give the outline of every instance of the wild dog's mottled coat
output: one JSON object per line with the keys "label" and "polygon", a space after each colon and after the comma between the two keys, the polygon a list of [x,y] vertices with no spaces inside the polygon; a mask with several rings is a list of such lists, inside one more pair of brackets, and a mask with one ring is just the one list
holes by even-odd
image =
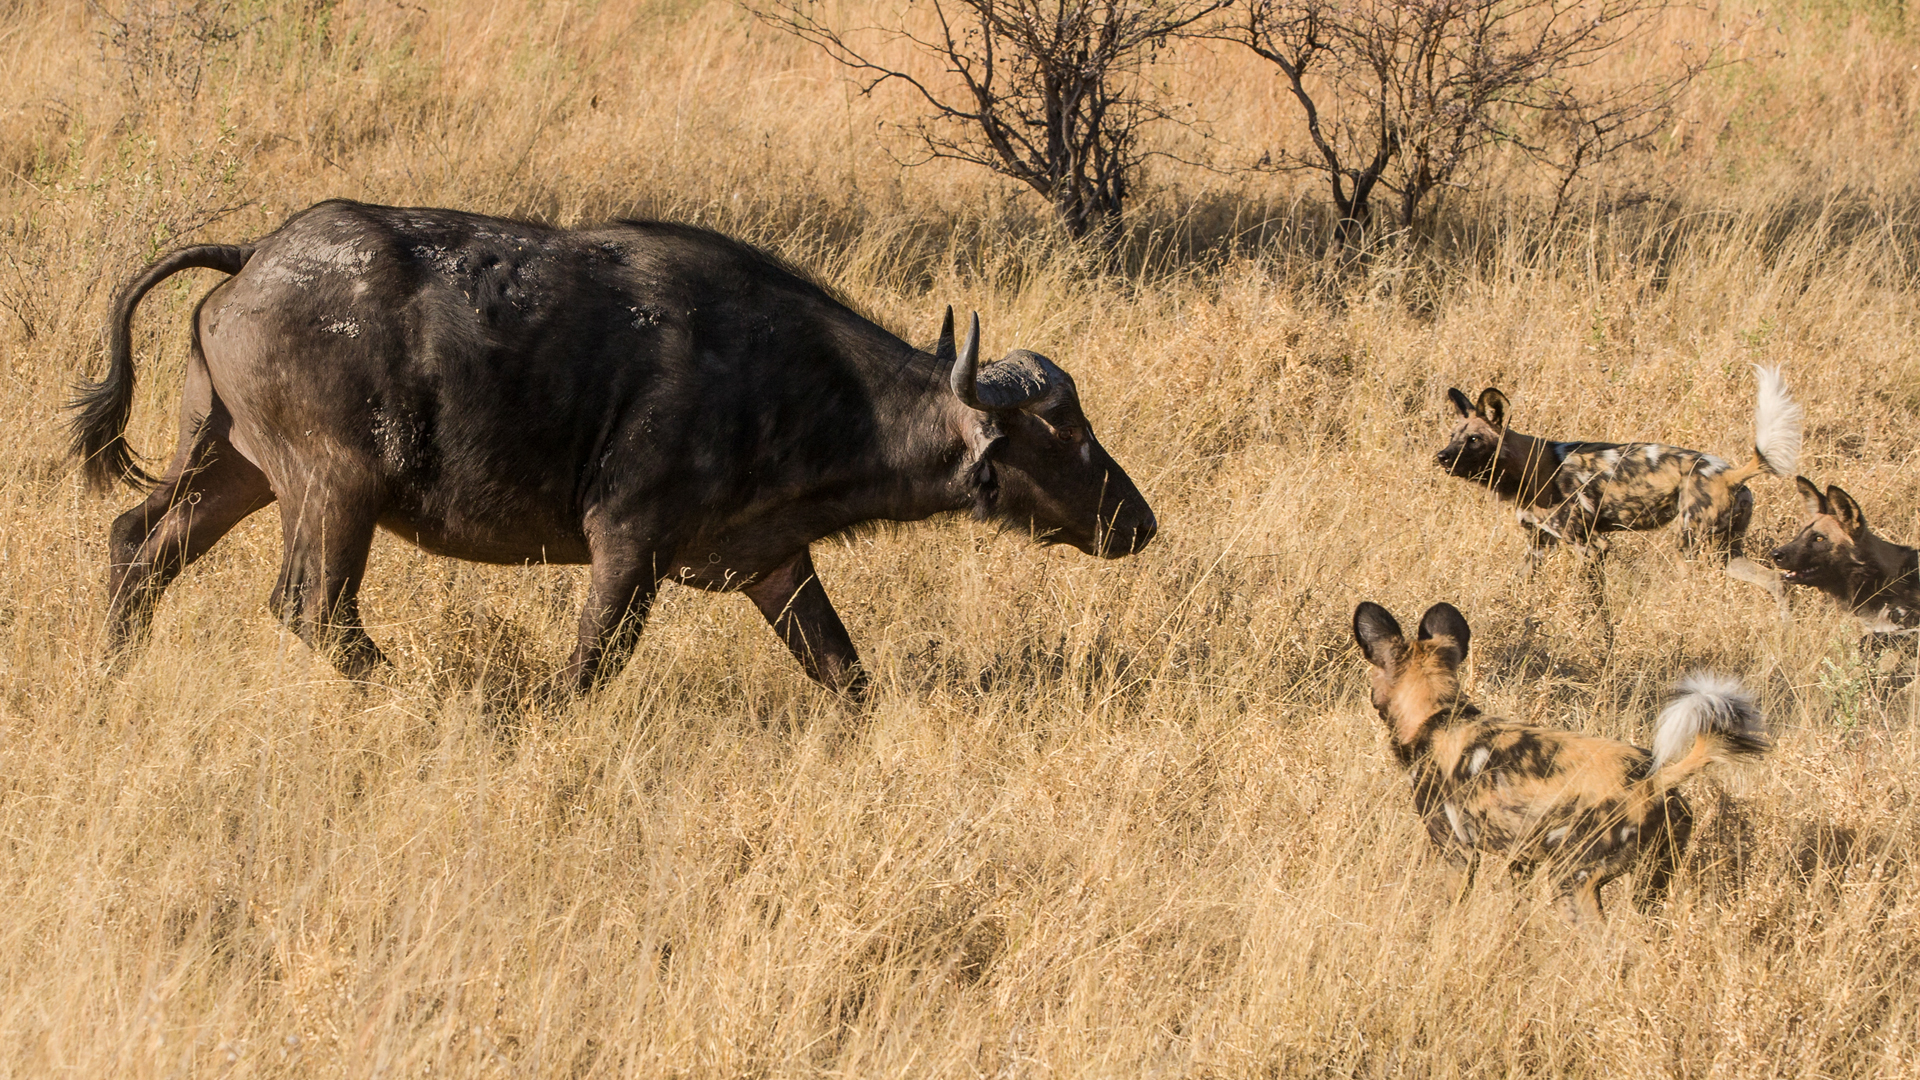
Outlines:
{"label": "wild dog's mottled coat", "polygon": [[1792,475],[1799,448],[1802,411],[1788,396],[1776,369],[1757,369],[1759,379],[1753,461],[1739,469],[1708,453],[1659,444],[1554,441],[1514,432],[1505,425],[1508,402],[1499,389],[1487,388],[1473,404],[1457,389],[1449,389],[1449,399],[1463,419],[1435,460],[1451,474],[1485,483],[1504,500],[1513,502],[1536,556],[1557,542],[1604,553],[1607,531],[1658,529],[1678,519],[1684,546],[1702,545],[1724,557],[1740,557],[1742,540],[1751,520],[1753,501],[1745,482],[1758,474]]}
{"label": "wild dog's mottled coat", "polygon": [[1796,477],[1796,485],[1813,517],[1794,540],[1774,550],[1771,556],[1785,583],[1813,587],[1847,605],[1868,630],[1880,633],[1920,628],[1920,550],[1885,540],[1870,532],[1858,503],[1838,486],[1830,485],[1824,494],[1806,477]]}
{"label": "wild dog's mottled coat", "polygon": [[1736,682],[1696,674],[1682,680],[1660,719],[1653,752],[1611,739],[1483,716],[1463,695],[1457,676],[1471,637],[1467,622],[1451,604],[1436,604],[1423,615],[1416,640],[1407,642],[1393,616],[1378,604],[1361,603],[1354,614],[1354,636],[1373,667],[1372,702],[1388,726],[1394,756],[1411,774],[1415,806],[1436,846],[1462,856],[1481,851],[1506,853],[1517,872],[1545,866],[1569,915],[1577,919],[1601,916],[1599,889],[1645,854],[1651,862],[1637,892],[1650,901],[1663,894],[1690,833],[1691,811],[1674,787],[1709,763],[1762,752],[1768,747],[1757,711]]}

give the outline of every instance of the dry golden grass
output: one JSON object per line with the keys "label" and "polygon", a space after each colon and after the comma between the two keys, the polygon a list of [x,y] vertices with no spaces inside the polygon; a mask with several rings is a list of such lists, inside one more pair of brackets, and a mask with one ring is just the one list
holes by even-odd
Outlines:
{"label": "dry golden grass", "polygon": [[[234,40],[165,53],[82,3],[0,1],[0,340],[8,437],[0,448],[0,1074],[11,1076],[1297,1075],[1898,1076],[1920,1071],[1920,866],[1912,865],[1920,701],[1852,653],[1853,623],[1810,596],[1783,627],[1763,594],[1679,557],[1669,534],[1622,538],[1599,613],[1564,555],[1526,581],[1522,539],[1505,510],[1427,464],[1448,426],[1444,389],[1501,384],[1524,432],[1668,441],[1736,455],[1750,438],[1751,361],[1782,362],[1811,419],[1804,472],[1855,493],[1883,535],[1920,542],[1919,156],[1920,44],[1891,16],[1826,7],[1773,13],[1745,39],[1754,61],[1710,79],[1660,146],[1610,167],[1573,221],[1543,233],[1540,192],[1515,170],[1485,199],[1456,198],[1419,249],[1346,274],[1312,255],[1319,191],[1302,179],[1158,170],[1127,273],[1098,274],[1047,233],[1031,199],[973,171],[896,166],[877,123],[904,100],[858,98],[829,65],[724,4],[256,0],[233,9]],[[291,210],[332,195],[577,219],[666,214],[745,233],[807,261],[894,327],[925,340],[943,303],[982,310],[990,348],[1040,347],[1074,371],[1105,440],[1157,505],[1163,538],[1138,558],[1105,564],[960,521],[914,526],[821,549],[821,571],[877,678],[877,705],[856,717],[805,680],[744,600],[670,592],[627,672],[596,700],[546,714],[512,705],[512,690],[565,657],[581,573],[450,564],[383,539],[364,604],[399,667],[389,688],[352,690],[273,623],[262,602],[279,558],[273,512],[248,522],[170,590],[150,653],[119,681],[97,670],[106,523],[133,498],[85,496],[64,457],[57,410],[76,376],[95,370],[105,298],[124,273],[171,244],[260,235]],[[1427,847],[1369,707],[1347,620],[1361,598],[1409,617],[1446,598],[1474,622],[1473,693],[1506,714],[1642,740],[1666,684],[1697,664],[1745,676],[1781,736],[1769,763],[1691,786],[1701,828],[1673,901],[1645,915],[1615,896],[1604,929],[1562,926],[1541,887],[1489,874],[1468,894]],[[206,274],[172,280],[143,306],[135,445],[158,458],[170,447],[189,312]],[[1293,137],[1270,75],[1225,52],[1188,55],[1174,74],[1238,147]],[[1755,549],[1789,536],[1802,515],[1787,483],[1758,480]],[[135,30],[177,6],[105,0]]]}

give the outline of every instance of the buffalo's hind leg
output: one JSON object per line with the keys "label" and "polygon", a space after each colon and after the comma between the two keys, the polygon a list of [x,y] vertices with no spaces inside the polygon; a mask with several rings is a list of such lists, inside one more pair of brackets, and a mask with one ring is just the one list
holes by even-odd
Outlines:
{"label": "buffalo's hind leg", "polygon": [[387,659],[362,626],[357,599],[378,515],[378,496],[365,485],[317,480],[282,500],[283,564],[268,606],[279,620],[350,679],[364,680]]}
{"label": "buffalo's hind leg", "polygon": [[275,500],[266,476],[225,439],[224,413],[217,412],[209,420],[189,426],[188,435],[165,476],[144,502],[116,518],[110,533],[109,608],[107,618],[108,656],[111,667],[120,669],[147,641],[154,610],[166,588],[180,573],[246,517]]}
{"label": "buffalo's hind leg", "polygon": [[802,549],[797,555],[744,590],[811,678],[832,690],[843,693],[856,701],[865,701],[870,686],[853,643],[818,578],[807,549]]}

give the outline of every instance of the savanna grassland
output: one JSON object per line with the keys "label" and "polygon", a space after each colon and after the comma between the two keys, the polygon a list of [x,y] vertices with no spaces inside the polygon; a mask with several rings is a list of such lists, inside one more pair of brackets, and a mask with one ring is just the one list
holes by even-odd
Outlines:
{"label": "savanna grassland", "polygon": [[[727,3],[247,0],[234,4],[0,2],[0,1074],[8,1076],[1895,1076],[1920,1074],[1920,731],[1911,652],[1861,656],[1854,624],[1821,598],[1799,595],[1786,625],[1764,593],[1681,556],[1668,533],[1618,540],[1599,605],[1565,553],[1528,577],[1520,529],[1488,496],[1429,464],[1452,422],[1443,392],[1500,384],[1526,433],[1666,441],[1738,457],[1751,440],[1752,362],[1781,363],[1809,418],[1802,472],[1847,487],[1883,536],[1920,542],[1920,36],[1895,7],[1693,11],[1616,60],[1622,72],[1735,28],[1737,63],[1704,76],[1657,140],[1596,170],[1558,221],[1544,179],[1498,157],[1422,227],[1355,264],[1327,254],[1327,199],[1311,177],[1155,162],[1135,201],[1124,259],[1106,264],[1059,238],[1033,196],[961,165],[902,166],[905,96],[859,93],[828,60]],[[347,685],[266,613],[280,548],[275,510],[260,512],[181,578],[162,604],[152,648],[119,679],[100,668],[106,525],[136,497],[87,495],[65,454],[60,405],[100,364],[99,327],[117,281],[169,245],[250,238],[330,195],[581,221],[670,216],[742,234],[809,266],[910,340],[931,341],[942,305],[981,311],[989,356],[1016,344],[1046,351],[1075,375],[1099,434],[1156,505],[1161,537],[1139,557],[1104,563],[960,519],[868,533],[816,549],[816,561],[875,677],[875,704],[862,716],[807,681],[745,599],[669,590],[628,669],[594,699],[564,709],[524,705],[522,691],[566,658],[585,572],[456,564],[380,539],[362,606],[396,668],[374,689]],[[1503,714],[1642,740],[1669,681],[1697,665],[1744,676],[1778,732],[1775,757],[1692,784],[1697,839],[1671,903],[1643,914],[1614,886],[1604,928],[1564,926],[1543,886],[1486,873],[1470,892],[1428,847],[1365,691],[1348,619],[1361,598],[1411,619],[1444,598],[1473,621],[1472,694]],[[1212,130],[1165,129],[1168,146],[1242,161],[1302,137],[1272,70],[1225,47],[1179,49],[1158,73]],[[171,449],[191,304],[216,278],[204,270],[167,281],[142,307],[133,444],[154,460]],[[1764,553],[1804,520],[1790,483],[1760,478],[1751,548]],[[898,4],[848,0],[849,21],[898,19]]]}

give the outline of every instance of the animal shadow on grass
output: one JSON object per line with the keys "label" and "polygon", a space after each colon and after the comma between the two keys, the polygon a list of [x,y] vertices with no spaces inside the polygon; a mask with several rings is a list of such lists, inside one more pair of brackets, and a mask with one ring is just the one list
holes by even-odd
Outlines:
{"label": "animal shadow on grass", "polygon": [[1484,637],[1498,643],[1484,647],[1480,677],[1484,680],[1490,678],[1505,682],[1528,682],[1549,678],[1586,682],[1593,674],[1589,668],[1566,657],[1557,655],[1548,647],[1549,635],[1545,630],[1546,620],[1536,615],[1525,615],[1517,627],[1495,623],[1489,624]]}
{"label": "animal shadow on grass", "polygon": [[1881,927],[1891,915],[1902,893],[1898,886],[1910,870],[1908,853],[1915,839],[1890,829],[1843,824],[1823,816],[1784,821],[1770,828],[1716,785],[1714,801],[1698,819],[1686,870],[1698,895],[1740,913],[1749,922],[1748,933],[1757,941],[1801,935],[1847,915],[1846,908],[1864,905],[1858,912],[1869,929]]}
{"label": "animal shadow on grass", "polygon": [[1887,920],[1901,893],[1895,884],[1908,873],[1911,838],[1900,838],[1887,831],[1859,828],[1823,820],[1804,823],[1797,829],[1789,864],[1792,881],[1807,898],[1817,901],[1817,912],[1836,908],[1850,896],[1867,896],[1870,923],[1876,928]]}
{"label": "animal shadow on grass", "polygon": [[455,607],[445,612],[442,623],[431,633],[432,649],[425,668],[425,690],[437,701],[471,693],[479,700],[481,720],[494,737],[510,747],[529,727],[534,711],[546,705],[543,692],[556,665],[550,649],[525,627],[510,618],[482,609]]}
{"label": "animal shadow on grass", "polygon": [[921,898],[909,911],[889,917],[882,929],[848,954],[837,988],[824,1002],[827,1036],[816,1050],[817,1064],[830,1064],[848,1035],[886,1019],[880,1007],[888,992],[909,985],[945,984],[964,991],[990,979],[1009,947],[1004,889],[989,880],[991,873],[978,872],[933,896]]}
{"label": "animal shadow on grass", "polygon": [[1906,633],[1868,633],[1861,638],[1858,648],[1862,664],[1871,672],[1870,679],[1874,690],[1887,694],[1908,688],[1914,681],[1917,661],[1916,654],[1920,654],[1920,634]]}
{"label": "animal shadow on grass", "polygon": [[[1083,693],[1114,690],[1126,695],[1140,690],[1141,680],[1129,678],[1140,669],[1139,657],[1132,650],[1121,648],[1104,629],[1091,642],[1077,645],[1063,635],[1052,641],[1030,641],[997,651],[983,664],[930,637],[923,648],[910,649],[899,668],[903,683],[916,692],[927,693],[942,688],[981,697],[1003,692],[1033,692],[1065,686]],[[1190,661],[1206,659],[1211,649],[1202,641],[1184,649],[1180,657]]]}

